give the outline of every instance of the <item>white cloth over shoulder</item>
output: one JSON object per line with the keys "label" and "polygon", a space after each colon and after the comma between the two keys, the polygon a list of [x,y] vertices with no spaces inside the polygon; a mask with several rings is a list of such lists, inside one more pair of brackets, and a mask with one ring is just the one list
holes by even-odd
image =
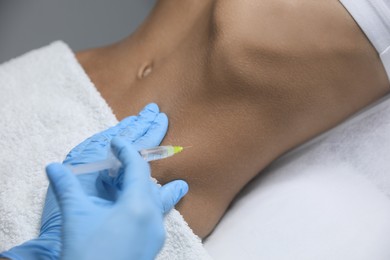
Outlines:
{"label": "white cloth over shoulder", "polygon": [[[0,252],[33,238],[39,234],[40,217],[48,184],[44,170],[45,165],[54,161],[61,161],[73,147],[93,134],[116,124],[117,121],[111,110],[93,85],[75,58],[71,50],[63,42],[57,42],[46,47],[29,53],[1,65],[0,74],[0,175]],[[200,239],[194,234],[178,211],[173,210],[165,217],[165,225],[167,232],[167,239],[164,247],[157,259],[209,259]]]}
{"label": "white cloth over shoulder", "polygon": [[390,0],[339,0],[345,7],[359,25],[378,52],[382,61],[389,78],[390,80]]}

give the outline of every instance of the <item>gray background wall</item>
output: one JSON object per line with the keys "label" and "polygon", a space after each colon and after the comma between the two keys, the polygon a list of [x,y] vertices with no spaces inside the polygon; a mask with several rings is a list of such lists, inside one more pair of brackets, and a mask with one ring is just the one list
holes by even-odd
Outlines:
{"label": "gray background wall", "polygon": [[0,63],[8,60],[30,50],[46,45],[52,41],[60,39],[68,43],[73,50],[78,50],[91,47],[104,45],[118,40],[130,34],[142,21],[154,5],[155,0],[0,0]]}

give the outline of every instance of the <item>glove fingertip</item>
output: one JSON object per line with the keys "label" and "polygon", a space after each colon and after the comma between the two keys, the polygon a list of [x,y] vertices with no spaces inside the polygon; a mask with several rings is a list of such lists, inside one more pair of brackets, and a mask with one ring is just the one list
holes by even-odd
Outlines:
{"label": "glove fingertip", "polygon": [[143,136],[137,139],[133,144],[137,149],[144,149],[154,147],[159,145],[162,141],[166,134],[168,127],[168,120],[167,116],[163,113],[160,113],[156,118],[152,125]]}
{"label": "glove fingertip", "polygon": [[68,168],[61,164],[57,163],[52,163],[54,164],[49,164],[46,168],[47,175],[53,188],[54,193],[59,203],[61,209],[63,213],[68,211],[73,207],[78,204],[86,201],[86,196],[82,188],[80,183],[76,177],[72,173]]}
{"label": "glove fingertip", "polygon": [[64,168],[62,164],[58,163],[51,163],[47,165],[45,169],[47,174],[50,179],[52,179],[56,177],[63,172]]}
{"label": "glove fingertip", "polygon": [[144,110],[147,110],[153,113],[159,113],[159,108],[157,104],[152,102],[145,106]]}
{"label": "glove fingertip", "polygon": [[137,117],[135,116],[131,116],[127,117],[121,120],[118,124],[119,127],[122,128],[127,127],[127,126],[132,124],[136,121]]}
{"label": "glove fingertip", "polygon": [[161,198],[163,206],[163,212],[164,214],[170,211],[184,196],[188,193],[189,187],[187,183],[185,181],[181,180],[176,180],[162,186],[160,191],[161,193]]}
{"label": "glove fingertip", "polygon": [[182,198],[187,194],[189,190],[189,186],[188,183],[182,180],[178,180],[176,184],[177,186],[177,190],[178,188],[179,193],[178,197],[177,202],[181,200],[181,198]]}
{"label": "glove fingertip", "polygon": [[164,113],[159,113],[155,119],[154,124],[155,124],[162,126],[168,126],[168,118],[166,114]]}

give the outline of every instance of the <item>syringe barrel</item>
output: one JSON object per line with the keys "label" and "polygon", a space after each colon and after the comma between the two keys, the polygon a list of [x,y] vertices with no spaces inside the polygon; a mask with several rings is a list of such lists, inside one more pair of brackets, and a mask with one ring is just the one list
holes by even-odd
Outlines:
{"label": "syringe barrel", "polygon": [[163,159],[174,155],[174,147],[172,146],[160,146],[158,147],[151,148],[149,149],[144,149],[139,151],[140,154],[143,159],[149,162],[151,161]]}
{"label": "syringe barrel", "polygon": [[[139,151],[140,154],[143,159],[148,162],[163,159],[174,155],[175,151],[173,146],[158,146],[160,147],[156,147],[147,149],[143,149]],[[111,151],[109,158],[110,164],[113,164],[112,165],[109,169],[109,174],[112,178],[116,176],[121,165],[120,161],[114,156]]]}
{"label": "syringe barrel", "polygon": [[[121,163],[114,155],[110,149],[107,156],[105,160],[84,164],[76,165],[66,165],[73,173],[78,174],[82,174],[100,171],[105,170],[109,170],[109,175],[113,177],[116,176],[118,171],[121,166]],[[140,150],[139,152],[143,159],[149,162],[151,161],[163,159],[175,155],[175,150],[173,146],[160,146],[152,148]]]}

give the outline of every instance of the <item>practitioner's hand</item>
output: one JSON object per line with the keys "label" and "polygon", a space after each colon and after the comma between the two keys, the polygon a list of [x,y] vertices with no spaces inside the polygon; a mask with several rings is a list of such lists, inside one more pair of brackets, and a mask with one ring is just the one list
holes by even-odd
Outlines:
{"label": "practitioner's hand", "polygon": [[[168,120],[166,115],[159,112],[158,106],[152,103],[148,105],[140,112],[138,116],[131,116],[123,120],[115,126],[90,137],[70,151],[63,163],[63,164],[74,165],[83,164],[96,161],[104,160],[110,147],[110,140],[116,136],[122,136],[129,143],[133,143],[141,148],[159,145],[165,135],[168,125]],[[61,218],[60,211],[51,186],[49,186],[41,221],[40,237],[47,237],[54,241],[57,241],[56,246],[52,246],[50,249],[55,255],[59,255],[60,246]],[[112,200],[117,192],[109,185],[106,189],[104,184],[100,178],[109,180],[107,169],[106,171],[94,172],[88,174],[78,175],[77,177],[85,193],[89,195]]]}
{"label": "practitioner's hand", "polygon": [[[168,120],[165,114],[159,112],[159,107],[155,104],[150,104],[142,110],[138,116],[132,116],[123,120],[115,126],[93,136],[89,138],[70,151],[65,160],[64,164],[76,165],[105,159],[111,139],[116,136],[122,136],[127,142],[136,145],[138,149],[156,146],[160,144],[167,130],[168,124]],[[27,242],[6,252],[7,255],[12,255],[13,258],[21,258],[58,259],[60,251],[60,238],[62,221],[59,207],[51,187],[49,186],[43,211],[39,238]],[[98,172],[77,176],[86,194],[103,198],[112,199],[115,195],[114,186],[109,185],[105,189],[102,179],[113,184],[112,178],[108,177],[108,171],[103,171],[99,174]],[[96,178],[99,176],[103,178]]]}
{"label": "practitioner's hand", "polygon": [[[159,108],[156,104],[151,103],[142,110],[138,116],[132,116],[123,120],[117,125],[93,136],[89,138],[74,148],[67,156],[63,163],[67,165],[77,165],[104,160],[107,156],[110,145],[111,139],[117,136],[121,136],[129,143],[134,145],[136,149],[142,149],[157,146],[160,144],[166,133],[168,126],[168,119],[165,114],[159,112]],[[88,195],[92,195],[107,198],[112,200],[114,195],[113,192],[109,192],[104,188],[101,180],[105,180],[107,183],[111,183],[112,178],[108,176],[108,170],[98,172],[79,175],[78,178],[82,185],[84,190]],[[100,175],[97,180],[98,175]]]}
{"label": "practitioner's hand", "polygon": [[113,152],[123,164],[124,174],[123,189],[115,203],[110,201],[95,197],[88,197],[76,177],[65,167],[59,164],[52,164],[47,167],[47,174],[61,208],[63,218],[62,251],[62,259],[117,259],[135,259],[139,260],[146,259],[154,259],[164,243],[165,234],[163,223],[164,213],[171,209],[188,191],[188,185],[183,181],[174,181],[160,188],[151,181],[148,163],[144,161],[135,148],[122,139],[117,138],[112,141]]}

